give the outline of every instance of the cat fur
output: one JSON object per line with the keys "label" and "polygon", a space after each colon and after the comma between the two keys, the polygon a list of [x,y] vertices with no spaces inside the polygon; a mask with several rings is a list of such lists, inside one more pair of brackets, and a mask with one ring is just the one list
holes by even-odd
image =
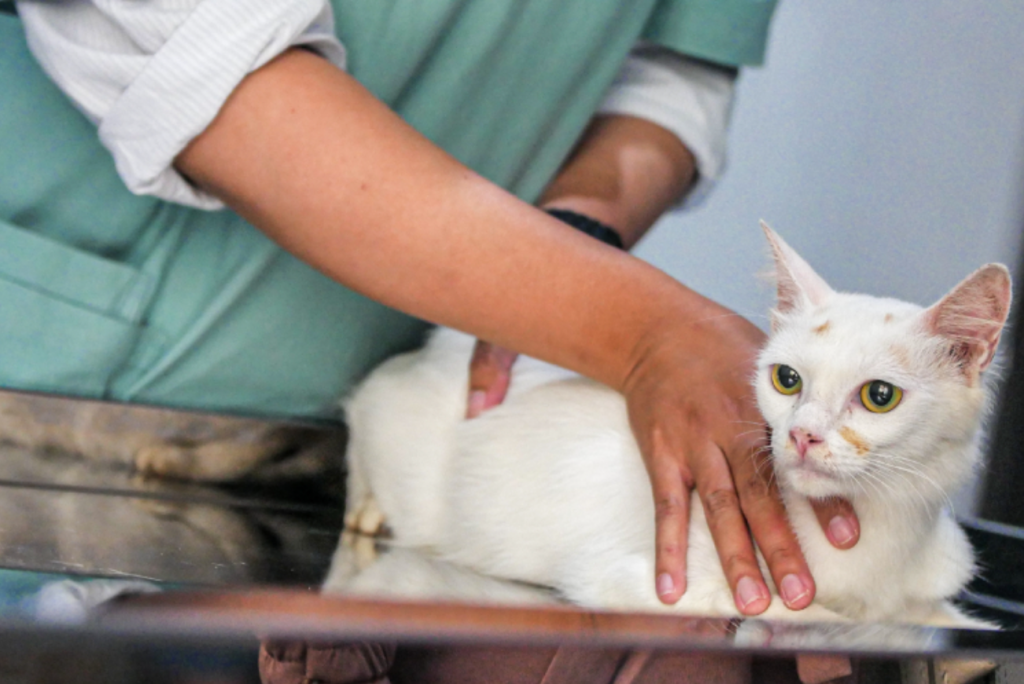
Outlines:
{"label": "cat fur", "polygon": [[[788,245],[765,226],[777,267],[778,305],[772,313],[772,335],[759,357],[755,381],[760,408],[771,427],[775,476],[818,589],[813,605],[800,612],[789,611],[775,595],[764,617],[813,621],[851,619],[983,627],[949,603],[975,572],[972,549],[945,507],[949,494],[966,481],[978,459],[977,437],[987,396],[981,374],[990,363],[1009,309],[1010,285],[1006,267],[985,265],[929,309],[896,300],[834,292]],[[697,496],[692,497],[686,593],[674,607],[663,606],[654,592],[654,508],[648,477],[630,427],[623,398],[610,388],[529,357],[517,360],[506,401],[475,419],[464,420],[473,339],[456,331],[438,330],[423,349],[391,359],[374,371],[344,404],[349,428],[347,525],[372,533],[384,522],[393,546],[410,548],[493,577],[553,588],[569,602],[596,609],[673,610],[688,614],[734,616],[737,612]],[[845,496],[855,506],[862,530],[858,545],[843,552],[828,544],[806,497]],[[903,402],[888,414],[874,414],[857,404],[858,388],[875,379],[884,379],[904,388]],[[799,369],[806,388],[794,397],[774,391],[769,377],[775,363]],[[804,429],[822,438],[799,459],[792,433]],[[339,590],[353,575],[337,563],[324,590]]]}

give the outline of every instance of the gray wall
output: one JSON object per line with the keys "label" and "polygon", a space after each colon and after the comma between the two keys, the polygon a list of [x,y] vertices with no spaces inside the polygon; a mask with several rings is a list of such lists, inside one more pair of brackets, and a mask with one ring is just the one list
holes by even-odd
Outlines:
{"label": "gray wall", "polygon": [[969,4],[960,0],[782,0],[774,22],[766,67],[745,72],[739,86],[730,139],[730,163],[725,175],[703,207],[669,215],[637,252],[686,283],[750,316],[761,316],[771,301],[770,288],[759,286],[752,275],[766,266],[767,256],[757,222],[763,217],[837,288],[884,293],[927,304],[976,267],[993,259],[1015,265],[1024,195],[1024,2],[989,0]]}
{"label": "gray wall", "polygon": [[[768,257],[757,223],[763,217],[837,289],[886,294],[928,305],[975,268],[988,261],[1002,261],[1016,268],[1024,215],[1024,2],[1005,0],[966,3],[961,0],[783,0],[775,18],[766,68],[746,71],[740,82],[731,132],[729,169],[709,199],[699,208],[669,215],[640,247],[637,253],[692,287],[728,305],[764,326],[774,292],[754,275],[765,270]],[[970,494],[959,497],[966,507]]]}

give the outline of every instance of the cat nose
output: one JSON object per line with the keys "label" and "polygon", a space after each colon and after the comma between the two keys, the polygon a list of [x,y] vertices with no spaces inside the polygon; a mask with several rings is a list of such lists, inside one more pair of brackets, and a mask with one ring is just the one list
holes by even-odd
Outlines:
{"label": "cat nose", "polygon": [[795,445],[798,454],[802,460],[808,449],[812,446],[824,442],[820,436],[809,431],[803,428],[792,428],[789,433],[791,439]]}

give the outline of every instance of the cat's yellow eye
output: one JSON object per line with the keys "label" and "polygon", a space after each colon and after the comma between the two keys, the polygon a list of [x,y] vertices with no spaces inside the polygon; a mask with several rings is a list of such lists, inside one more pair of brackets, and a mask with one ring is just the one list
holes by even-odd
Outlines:
{"label": "cat's yellow eye", "polygon": [[798,372],[791,367],[783,364],[777,364],[772,367],[771,377],[774,388],[783,395],[796,395],[802,388],[802,380]]}
{"label": "cat's yellow eye", "polygon": [[901,389],[890,383],[880,380],[874,380],[863,385],[860,391],[861,402],[867,410],[877,413],[884,413],[892,410],[902,401],[903,393]]}

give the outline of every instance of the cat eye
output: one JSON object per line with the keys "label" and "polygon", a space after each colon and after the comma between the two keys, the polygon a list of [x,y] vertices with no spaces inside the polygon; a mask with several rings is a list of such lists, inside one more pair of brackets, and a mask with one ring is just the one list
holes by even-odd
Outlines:
{"label": "cat eye", "polygon": [[901,402],[903,394],[901,389],[890,383],[879,380],[874,380],[863,385],[860,392],[861,401],[865,408],[876,413],[884,413],[892,410]]}
{"label": "cat eye", "polygon": [[783,395],[795,395],[802,389],[802,380],[798,372],[791,367],[783,364],[777,364],[772,367],[771,377],[774,388]]}

